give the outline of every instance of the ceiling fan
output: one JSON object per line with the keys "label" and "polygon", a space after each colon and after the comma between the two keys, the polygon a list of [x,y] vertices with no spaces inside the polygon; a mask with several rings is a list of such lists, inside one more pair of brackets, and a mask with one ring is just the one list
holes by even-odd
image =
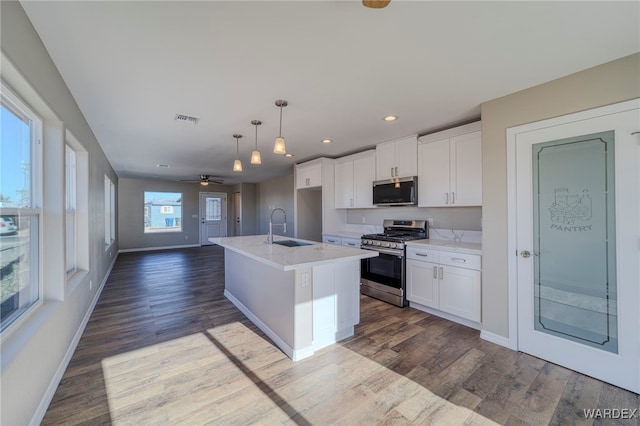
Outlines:
{"label": "ceiling fan", "polygon": [[391,0],[362,0],[362,2],[363,6],[371,8],[380,9],[385,7],[389,4]]}
{"label": "ceiling fan", "polygon": [[203,186],[207,186],[209,183],[222,184],[225,182],[222,178],[214,178],[209,175],[203,174],[201,174],[199,179],[189,180],[180,180],[183,182],[196,182]]}

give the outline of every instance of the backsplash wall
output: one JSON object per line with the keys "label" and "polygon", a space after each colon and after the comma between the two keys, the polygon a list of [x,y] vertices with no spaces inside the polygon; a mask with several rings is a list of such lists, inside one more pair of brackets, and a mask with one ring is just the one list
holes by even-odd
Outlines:
{"label": "backsplash wall", "polygon": [[381,207],[370,209],[348,209],[346,216],[347,224],[359,225],[363,225],[363,218],[366,225],[382,225],[383,219],[424,219],[433,218],[434,222],[433,227],[444,229],[456,229],[478,231],[482,231],[482,207],[460,207],[432,208],[410,207],[403,206],[401,207]]}

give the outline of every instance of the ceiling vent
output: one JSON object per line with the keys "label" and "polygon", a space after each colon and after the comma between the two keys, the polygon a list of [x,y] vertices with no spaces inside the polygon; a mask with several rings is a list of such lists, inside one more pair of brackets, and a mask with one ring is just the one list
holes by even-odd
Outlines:
{"label": "ceiling vent", "polygon": [[194,125],[198,123],[200,119],[199,118],[181,114],[176,114],[174,120],[179,121],[190,123]]}

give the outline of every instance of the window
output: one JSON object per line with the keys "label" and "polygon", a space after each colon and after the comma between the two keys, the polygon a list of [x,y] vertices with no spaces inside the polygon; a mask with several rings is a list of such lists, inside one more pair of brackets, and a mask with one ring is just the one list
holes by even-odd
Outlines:
{"label": "window", "polygon": [[105,245],[107,249],[115,239],[115,186],[108,176],[105,175],[104,180],[104,192],[105,214],[104,221],[105,219]]}
{"label": "window", "polygon": [[77,243],[76,238],[77,234],[76,211],[76,190],[77,186],[76,181],[76,153],[69,145],[65,145],[65,202],[66,224],[66,233],[65,237],[66,249],[66,269],[67,275],[71,275],[76,271],[77,263],[76,251]]}
{"label": "window", "polygon": [[160,192],[151,192],[145,191],[144,196],[144,233],[172,232],[178,232],[182,231],[182,193]]}
{"label": "window", "polygon": [[221,220],[221,212],[222,202],[221,198],[217,197],[207,197],[205,207],[206,205],[206,221],[217,221]]}
{"label": "window", "polygon": [[42,157],[41,153],[42,123],[38,116],[2,83],[0,115],[0,304],[0,315],[1,331],[3,332],[28,312],[40,304],[43,291],[40,277],[39,264],[40,245]]}
{"label": "window", "polygon": [[88,153],[67,128],[65,132],[65,212],[65,237],[66,263],[65,267],[67,280],[67,284],[78,284],[82,278],[81,272],[87,273],[89,269],[89,237],[88,214]]}

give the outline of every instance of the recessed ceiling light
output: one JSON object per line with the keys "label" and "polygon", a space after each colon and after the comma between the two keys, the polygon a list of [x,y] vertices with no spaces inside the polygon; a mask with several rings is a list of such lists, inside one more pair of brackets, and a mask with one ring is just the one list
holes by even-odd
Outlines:
{"label": "recessed ceiling light", "polygon": [[168,168],[171,166],[167,164],[157,164],[157,167],[160,168]]}
{"label": "recessed ceiling light", "polygon": [[294,155],[290,153],[287,153],[283,155],[288,158],[294,157]]}
{"label": "recessed ceiling light", "polygon": [[328,144],[332,143],[332,140],[330,139],[323,139],[321,142],[324,144]]}
{"label": "recessed ceiling light", "polygon": [[394,115],[384,116],[383,120],[389,122],[396,121],[399,117]]}

